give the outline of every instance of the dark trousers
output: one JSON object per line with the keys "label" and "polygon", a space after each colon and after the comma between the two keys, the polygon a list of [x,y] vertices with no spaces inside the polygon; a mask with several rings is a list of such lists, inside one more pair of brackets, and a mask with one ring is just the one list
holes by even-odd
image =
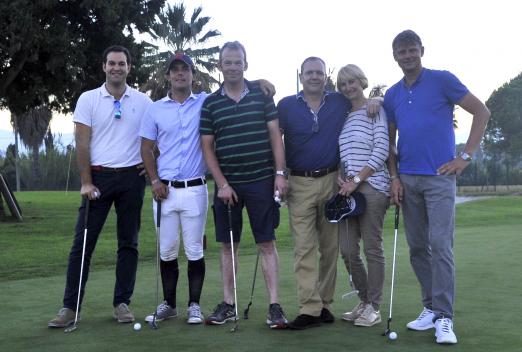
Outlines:
{"label": "dark trousers", "polygon": [[[81,301],[84,295],[92,254],[111,207],[114,203],[117,217],[117,234],[118,244],[116,270],[116,280],[114,290],[113,306],[116,306],[121,303],[129,304],[134,289],[138,257],[138,233],[140,228],[141,212],[143,202],[145,183],[145,176],[139,176],[138,172],[134,170],[119,172],[92,172],[93,184],[101,191],[101,197],[96,200],[91,200],[88,217],[86,246],[81,295]],[[75,231],[75,236],[69,256],[66,284],[63,302],[64,307],[75,310],[77,299],[82,253],[86,200],[82,199]]]}

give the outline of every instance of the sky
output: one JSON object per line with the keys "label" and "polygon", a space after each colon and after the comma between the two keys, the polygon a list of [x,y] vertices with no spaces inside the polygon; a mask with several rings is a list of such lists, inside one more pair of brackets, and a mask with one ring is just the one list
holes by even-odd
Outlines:
{"label": "sky", "polygon": [[[368,78],[370,87],[379,84],[392,85],[402,78],[402,73],[392,56],[391,43],[396,34],[405,29],[412,29],[420,35],[425,49],[423,67],[452,71],[481,101],[486,101],[493,91],[522,72],[522,46],[519,13],[513,9],[513,1],[503,0],[490,1],[476,0],[392,0],[355,1],[347,0],[301,0],[297,1],[273,0],[254,1],[236,0],[185,0],[188,20],[194,7],[203,6],[202,16],[209,16],[213,19],[204,29],[218,29],[223,35],[208,44],[221,46],[225,41],[239,40],[246,48],[249,67],[245,75],[247,79],[263,78],[272,82],[277,90],[275,101],[296,92],[296,71],[307,56],[318,56],[324,59],[329,70],[333,70],[334,78],[341,67],[350,63],[359,65]],[[455,131],[457,142],[465,142],[471,125],[471,116],[459,108],[457,115],[459,128]],[[53,132],[67,134],[73,131],[72,116],[54,116],[51,126]],[[9,114],[0,111],[0,130],[12,130],[9,123]],[[5,149],[6,137],[0,137],[0,149]]]}

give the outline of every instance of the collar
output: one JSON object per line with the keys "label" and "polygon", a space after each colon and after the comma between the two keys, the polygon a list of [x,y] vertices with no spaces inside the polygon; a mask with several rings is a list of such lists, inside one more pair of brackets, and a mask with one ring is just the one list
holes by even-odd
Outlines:
{"label": "collar", "polygon": [[412,86],[419,84],[417,83],[421,82],[424,77],[426,72],[427,72],[427,69],[423,67],[420,73],[415,81],[411,86],[408,86],[406,82],[406,77],[403,77],[402,81],[402,85],[407,88],[410,87],[414,87]]}
{"label": "collar", "polygon": [[[302,90],[296,94],[296,99],[299,100],[305,101],[304,96],[304,91]],[[322,101],[324,101],[328,95],[334,94],[334,92],[328,91],[325,90],[323,93],[323,97]]]}
{"label": "collar", "polygon": [[[106,86],[105,82],[100,88],[101,89],[101,93],[103,97],[110,97],[114,98],[108,91],[106,87]],[[125,96],[129,97],[130,95],[131,87],[126,84],[125,86],[126,88],[122,97]],[[121,98],[120,99],[121,101]]]}
{"label": "collar", "polygon": [[[250,91],[250,89],[252,89],[250,82],[248,80],[244,79],[244,89],[241,94],[240,96],[240,100],[244,98]],[[221,96],[226,96],[226,92],[225,90],[224,83],[222,83],[219,90],[218,91]]]}
{"label": "collar", "polygon": [[[170,89],[169,91],[165,97],[160,100],[163,102],[171,102],[169,101],[175,102],[179,104],[179,102],[171,98],[170,93]],[[191,93],[183,103],[181,103],[182,105],[183,104],[189,100],[191,99],[194,100],[197,98],[195,94],[192,91]]]}

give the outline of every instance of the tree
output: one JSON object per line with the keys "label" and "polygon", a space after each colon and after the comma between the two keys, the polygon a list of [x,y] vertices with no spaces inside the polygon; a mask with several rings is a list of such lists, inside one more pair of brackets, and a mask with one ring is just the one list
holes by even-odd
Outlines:
{"label": "tree", "polygon": [[200,17],[203,10],[201,6],[194,9],[189,21],[185,20],[186,10],[183,2],[171,6],[167,6],[158,17],[159,21],[152,25],[152,37],[158,44],[162,44],[167,47],[167,51],[160,51],[158,45],[153,53],[147,57],[148,64],[153,67],[153,72],[147,83],[140,88],[145,91],[151,92],[151,99],[157,100],[165,96],[168,85],[165,76],[165,63],[173,54],[182,52],[191,57],[195,64],[197,73],[193,90],[197,92],[205,91],[210,92],[212,85],[219,82],[211,76],[217,67],[217,60],[215,56],[219,53],[219,47],[217,46],[207,48],[203,46],[211,39],[221,35],[218,30],[209,30],[204,33],[204,28],[212,18],[207,16]]}

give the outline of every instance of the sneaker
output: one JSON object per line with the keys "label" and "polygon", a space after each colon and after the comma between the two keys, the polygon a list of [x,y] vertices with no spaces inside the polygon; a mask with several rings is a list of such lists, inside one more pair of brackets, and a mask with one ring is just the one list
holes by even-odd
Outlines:
{"label": "sneaker", "polygon": [[295,330],[302,330],[308,328],[314,327],[318,327],[322,325],[321,318],[320,316],[313,316],[305,314],[301,314],[296,317],[294,321],[288,323],[288,327]]}
{"label": "sneaker", "polygon": [[322,323],[332,323],[336,320],[335,319],[332,313],[326,308],[322,308],[321,312],[320,317]]}
{"label": "sneaker", "polygon": [[343,320],[352,322],[359,318],[362,313],[366,307],[367,303],[361,301],[352,311],[347,312],[343,313],[342,318]]}
{"label": "sneaker", "polygon": [[268,326],[272,329],[282,329],[287,327],[288,322],[284,315],[284,313],[282,308],[278,303],[274,303],[269,305],[269,310],[266,322]]}
{"label": "sneaker", "polygon": [[121,302],[118,306],[114,307],[114,311],[113,316],[119,323],[129,323],[134,322],[135,319],[133,314],[127,304]]}
{"label": "sneaker", "polygon": [[192,302],[188,308],[187,311],[188,318],[187,321],[188,324],[200,324],[203,322],[204,318],[201,312],[201,309],[198,303]]}
{"label": "sneaker", "polygon": [[[74,323],[76,313],[72,309],[66,308],[61,308],[54,319],[53,319],[48,322],[48,327],[53,328],[64,328]],[[78,315],[78,319],[79,321],[79,317]]]}
{"label": "sneaker", "polygon": [[[158,305],[155,314],[156,312],[156,317],[155,321],[163,321],[163,320],[177,317],[177,312],[176,308],[172,308],[167,302],[168,301],[165,301]],[[146,316],[145,319],[146,322],[152,322],[154,319],[154,313],[151,314]]]}
{"label": "sneaker", "polygon": [[433,321],[435,317],[435,315],[433,311],[425,307],[417,319],[408,323],[407,328],[414,330],[421,331],[430,329],[435,327],[434,326]]}
{"label": "sneaker", "polygon": [[435,321],[435,327],[436,333],[435,331],[436,342],[439,344],[457,344],[457,338],[453,330],[453,324],[451,319],[442,317]]}
{"label": "sneaker", "polygon": [[372,304],[367,304],[366,306],[358,318],[354,321],[354,325],[359,326],[369,327],[379,323],[381,322],[381,315],[379,311],[377,311],[373,308]]}
{"label": "sneaker", "polygon": [[237,320],[235,312],[234,306],[229,304],[224,301],[216,306],[213,313],[205,319],[205,324],[210,325],[220,325],[225,323],[229,321],[233,321]]}

